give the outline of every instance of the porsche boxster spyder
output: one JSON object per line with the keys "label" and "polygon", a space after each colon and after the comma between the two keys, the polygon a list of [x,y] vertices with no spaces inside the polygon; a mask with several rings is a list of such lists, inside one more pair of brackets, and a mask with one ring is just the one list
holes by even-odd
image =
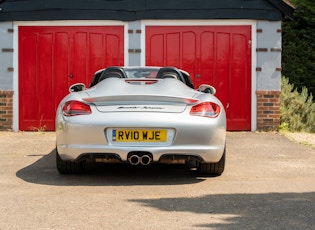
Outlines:
{"label": "porsche boxster spyder", "polygon": [[182,164],[193,165],[201,175],[221,175],[224,170],[226,153],[226,117],[224,108],[219,100],[214,95],[216,91],[214,87],[203,84],[195,90],[188,73],[182,70],[172,67],[114,67],[98,70],[94,75],[89,88],[80,83],[73,85],[69,88],[70,93],[60,102],[56,115],[56,163],[57,169],[61,174],[78,173],[83,172],[87,161],[107,163],[127,163],[133,165],[168,164]]}

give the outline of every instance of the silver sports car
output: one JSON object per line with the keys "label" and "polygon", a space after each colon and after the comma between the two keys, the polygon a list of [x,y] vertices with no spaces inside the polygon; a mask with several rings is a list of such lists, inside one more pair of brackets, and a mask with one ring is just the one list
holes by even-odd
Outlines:
{"label": "silver sports car", "polygon": [[201,175],[221,175],[225,167],[226,119],[224,108],[219,100],[214,95],[216,90],[210,85],[201,85],[196,91],[188,73],[173,67],[109,67],[96,72],[88,89],[81,83],[70,86],[70,93],[59,104],[56,116],[56,162],[58,171],[62,174],[79,173],[84,171],[86,162],[120,163],[124,162],[134,165],[147,165],[156,163],[165,164],[186,164],[195,167]]}

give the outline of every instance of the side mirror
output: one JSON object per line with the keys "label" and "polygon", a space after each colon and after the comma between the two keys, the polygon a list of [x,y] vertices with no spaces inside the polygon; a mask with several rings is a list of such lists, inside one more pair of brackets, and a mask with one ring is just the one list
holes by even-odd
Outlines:
{"label": "side mirror", "polygon": [[211,93],[209,94],[215,95],[216,91],[216,89],[212,86],[205,84],[203,84],[199,86],[198,91],[205,93]]}
{"label": "side mirror", "polygon": [[69,88],[69,92],[71,93],[72,92],[77,92],[85,90],[86,88],[85,84],[81,83],[77,83],[73,85],[72,84]]}

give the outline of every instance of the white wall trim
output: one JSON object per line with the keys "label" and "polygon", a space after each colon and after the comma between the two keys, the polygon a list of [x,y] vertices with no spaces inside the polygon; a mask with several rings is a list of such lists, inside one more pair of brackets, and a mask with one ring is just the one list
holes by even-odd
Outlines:
{"label": "white wall trim", "polygon": [[251,57],[252,61],[251,68],[252,66],[251,73],[251,131],[256,131],[257,127],[257,97],[256,93],[257,87],[257,74],[256,70],[257,64],[257,55],[256,51],[257,45],[257,21],[253,21],[255,22],[252,25],[251,23],[252,29],[252,52]]}
{"label": "white wall trim", "polygon": [[173,26],[171,25],[178,26],[192,26],[197,25],[195,26],[201,25],[199,26],[206,25],[214,25],[221,26],[228,25],[226,26],[233,25],[249,25],[256,24],[256,20],[242,20],[244,19],[238,20],[232,20],[228,19],[224,20],[212,20],[208,19],[210,20],[143,20],[142,19],[141,24],[150,25],[168,25]]}
{"label": "white wall trim", "polygon": [[129,29],[129,23],[124,23],[124,64],[125,66],[129,66],[129,38],[130,40],[128,31]]}
{"label": "white wall trim", "polygon": [[19,129],[19,99],[19,88],[18,75],[19,71],[18,64],[18,52],[19,54],[18,45],[18,38],[19,34],[18,30],[18,26],[14,25],[13,26],[15,32],[13,34],[13,48],[15,52],[13,54],[13,66],[14,70],[13,75],[13,92],[14,90],[13,99],[13,129],[14,131],[18,131]]}
{"label": "white wall trim", "polygon": [[105,26],[126,25],[127,23],[128,22],[110,20],[106,20],[102,21],[98,20],[58,20],[54,21],[14,21],[14,27],[17,26]]}
{"label": "white wall trim", "polygon": [[256,32],[257,28],[257,20],[141,20],[141,31],[144,31],[141,34],[141,65],[145,67],[145,49],[146,51],[145,42],[145,27],[148,26],[206,26],[204,25],[211,26],[231,26],[236,25],[234,26],[244,25],[251,26],[252,47],[251,60],[251,120],[251,131],[256,131],[257,127],[257,99],[256,95],[257,83],[257,75],[256,71],[257,61],[256,51],[257,45],[257,36]]}
{"label": "white wall trim", "polygon": [[116,21],[108,20],[104,21],[84,20],[63,20],[59,21],[17,21],[13,22],[14,33],[13,38],[13,47],[14,51],[13,58],[13,66],[14,70],[13,77],[13,89],[14,93],[13,98],[13,131],[19,131],[19,81],[18,83],[19,77],[18,78],[19,69],[18,57],[19,51],[18,43],[19,35],[19,27],[22,26],[124,26],[124,64],[129,63],[128,50],[129,45],[128,42],[129,38],[128,29],[128,22]]}

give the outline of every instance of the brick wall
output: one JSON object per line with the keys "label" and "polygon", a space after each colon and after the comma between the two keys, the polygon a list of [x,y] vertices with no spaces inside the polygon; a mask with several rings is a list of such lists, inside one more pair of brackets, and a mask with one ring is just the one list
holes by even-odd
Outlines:
{"label": "brick wall", "polygon": [[[278,130],[280,123],[280,91],[256,91],[257,97],[257,131],[265,131]],[[12,130],[13,126],[13,91],[0,91],[0,130]]]}
{"label": "brick wall", "polygon": [[278,128],[280,124],[280,91],[256,91],[257,99],[257,130],[260,131],[273,131],[278,130]]}
{"label": "brick wall", "polygon": [[13,91],[0,91],[0,130],[12,130],[13,126]]}

